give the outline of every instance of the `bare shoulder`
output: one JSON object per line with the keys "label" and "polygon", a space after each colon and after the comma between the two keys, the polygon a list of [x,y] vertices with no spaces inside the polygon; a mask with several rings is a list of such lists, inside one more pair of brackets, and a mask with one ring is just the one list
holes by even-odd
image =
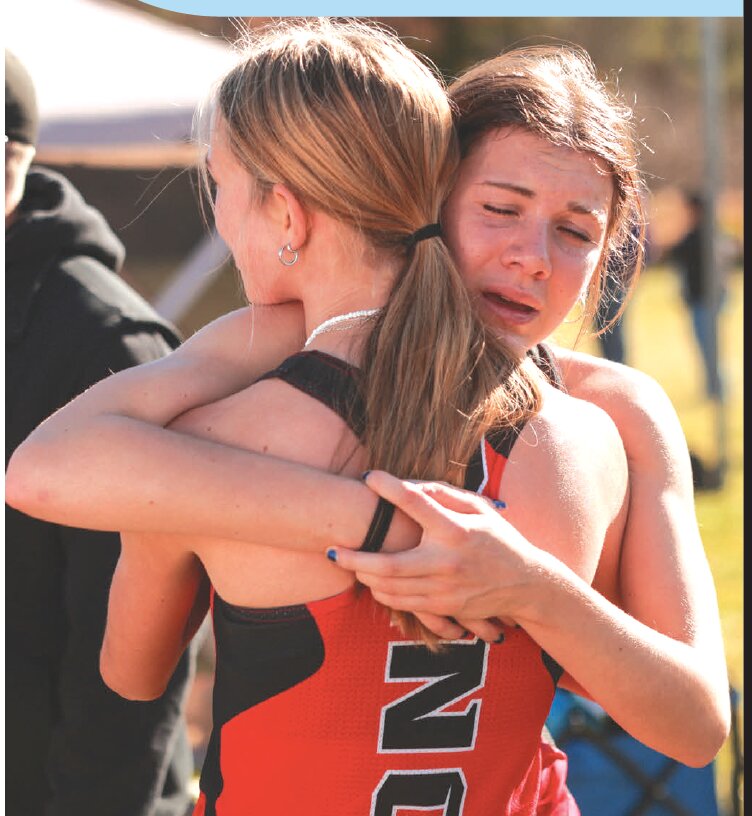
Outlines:
{"label": "bare shoulder", "polygon": [[608,413],[618,426],[637,417],[660,419],[667,414],[674,415],[675,411],[665,391],[656,380],[640,370],[592,355],[554,346],[553,351],[562,373],[568,393],[577,398],[596,404]]}
{"label": "bare shoulder", "polygon": [[618,431],[616,424],[608,412],[592,400],[586,400],[576,394],[563,392],[547,384],[543,392],[543,400],[540,412],[528,423],[529,431],[544,434],[548,440],[557,450],[570,448],[573,442],[584,442],[591,433],[605,443],[620,447]]}
{"label": "bare shoulder", "polygon": [[620,531],[624,523],[628,494],[628,473],[625,453],[617,427],[606,412],[594,404],[578,399],[546,386],[542,410],[524,428],[510,455],[504,480],[503,497],[509,506],[509,519],[536,544],[536,537],[551,543],[544,546],[583,576],[592,580],[607,538],[615,531]]}
{"label": "bare shoulder", "polygon": [[[338,415],[318,401],[278,379],[267,379],[256,383],[232,395],[189,411],[171,424],[171,428],[239,448],[306,465],[312,468],[353,476],[366,468],[356,438]],[[352,577],[323,558],[320,551],[299,551],[285,535],[285,547],[263,546],[269,542],[260,538],[243,541],[198,541],[195,549],[219,594],[229,602],[251,606],[273,606],[333,595],[350,585]],[[295,496],[291,496],[289,512],[294,513]],[[268,493],[262,481],[261,497]]]}
{"label": "bare shoulder", "polygon": [[[176,430],[253,451],[299,462],[325,470],[337,469],[357,447],[356,439],[339,416],[323,404],[281,380],[269,379],[250,385],[227,397],[189,411],[176,419],[170,427]],[[358,472],[362,464],[356,455],[354,462],[349,462],[345,472]]]}
{"label": "bare shoulder", "polygon": [[640,468],[659,469],[682,485],[682,489],[691,489],[691,472],[684,434],[675,410],[667,394],[658,382],[648,375],[636,369],[587,354],[558,348],[553,349],[561,368],[568,391],[573,396],[598,406],[607,412],[618,428],[632,469]]}

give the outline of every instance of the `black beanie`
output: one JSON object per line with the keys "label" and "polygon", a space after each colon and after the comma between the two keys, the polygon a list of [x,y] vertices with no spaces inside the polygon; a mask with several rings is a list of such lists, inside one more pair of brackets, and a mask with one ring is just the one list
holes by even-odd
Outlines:
{"label": "black beanie", "polygon": [[5,49],[5,135],[8,140],[35,146],[38,132],[38,114],[35,89],[29,73],[15,55]]}

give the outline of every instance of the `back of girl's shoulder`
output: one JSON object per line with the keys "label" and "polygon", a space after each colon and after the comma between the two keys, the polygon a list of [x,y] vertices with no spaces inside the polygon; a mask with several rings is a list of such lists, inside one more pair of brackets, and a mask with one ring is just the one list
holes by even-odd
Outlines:
{"label": "back of girl's shoulder", "polygon": [[517,498],[517,484],[523,498],[530,490],[556,504],[558,517],[579,513],[582,507],[588,507],[592,513],[589,524],[601,519],[608,522],[617,516],[626,492],[628,480],[627,460],[617,428],[606,412],[592,404],[572,397],[551,387],[545,387],[543,394],[543,403],[540,411],[523,429],[509,456],[510,473],[505,477],[510,502]]}
{"label": "back of girl's shoulder", "polygon": [[543,403],[540,411],[528,424],[522,434],[544,443],[554,455],[568,459],[571,464],[591,462],[595,465],[601,462],[613,463],[624,455],[622,442],[616,425],[607,412],[593,403],[575,397],[551,387],[545,387],[543,394]]}
{"label": "back of girl's shoulder", "polygon": [[558,347],[552,349],[561,371],[569,393],[574,396],[598,404],[607,409],[609,413],[643,409],[662,404],[667,401],[665,392],[659,383],[648,374],[636,368],[612,361],[591,354]]}

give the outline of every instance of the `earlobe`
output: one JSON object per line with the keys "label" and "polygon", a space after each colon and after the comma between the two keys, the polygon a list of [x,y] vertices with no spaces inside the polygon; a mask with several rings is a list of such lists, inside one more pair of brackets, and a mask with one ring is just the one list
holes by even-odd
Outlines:
{"label": "earlobe", "polygon": [[299,250],[306,242],[308,237],[309,223],[308,213],[298,196],[286,185],[279,183],[273,185],[272,190],[275,211],[279,217],[285,244],[291,247],[293,251]]}

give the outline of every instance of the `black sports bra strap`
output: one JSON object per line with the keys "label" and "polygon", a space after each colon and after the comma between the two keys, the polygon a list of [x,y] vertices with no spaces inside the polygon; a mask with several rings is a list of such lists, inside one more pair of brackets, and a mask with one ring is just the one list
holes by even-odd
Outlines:
{"label": "black sports bra strap", "polygon": [[365,408],[359,389],[358,368],[340,359],[317,350],[298,352],[287,358],[276,368],[261,376],[258,381],[269,379],[280,379],[322,403],[339,415],[358,437],[362,437],[365,429]]}
{"label": "black sports bra strap", "polygon": [[540,343],[529,350],[528,354],[538,367],[544,374],[551,385],[562,391],[566,392],[566,388],[564,382],[559,366],[549,346],[543,343]]}

